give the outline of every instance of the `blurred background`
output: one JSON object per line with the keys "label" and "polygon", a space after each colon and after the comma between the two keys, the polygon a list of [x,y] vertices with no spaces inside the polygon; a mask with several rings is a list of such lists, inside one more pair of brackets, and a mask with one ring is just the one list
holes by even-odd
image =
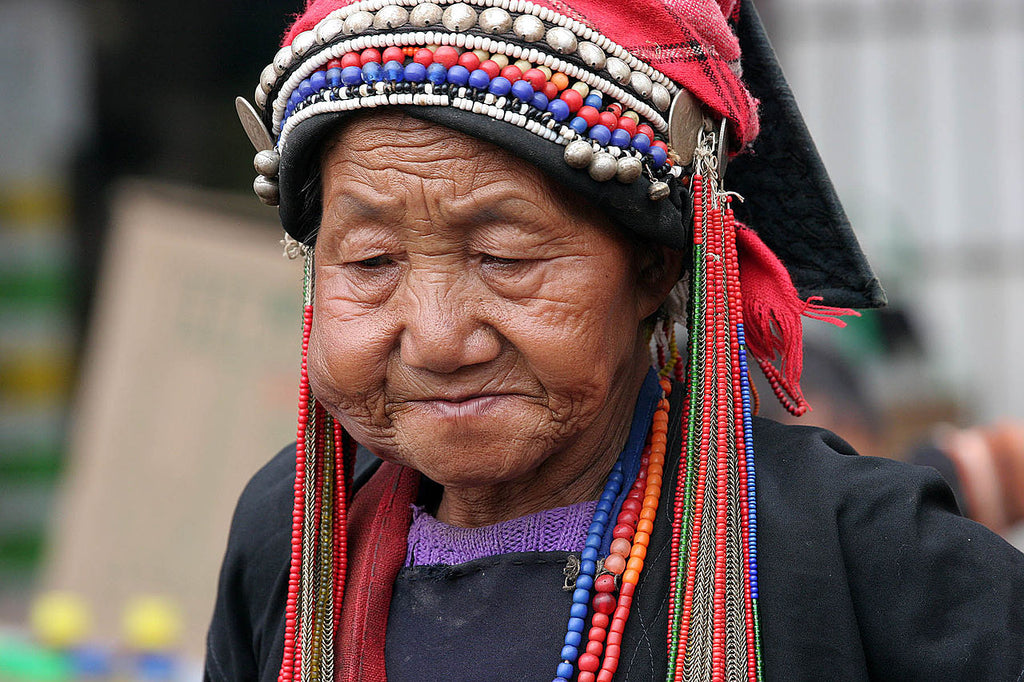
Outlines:
{"label": "blurred background", "polygon": [[[0,679],[72,679],[60,662],[31,648],[73,651],[101,677],[113,653],[132,655],[137,679],[195,679],[233,503],[249,475],[292,438],[299,337],[299,267],[281,257],[276,216],[251,194],[253,152],[234,116],[233,98],[251,92],[298,0],[180,0],[172,6],[128,0],[0,0],[0,400]],[[1024,2],[1011,0],[756,0],[796,95],[861,240],[889,295],[890,309],[866,314],[842,331],[810,322],[806,389],[817,410],[800,421],[829,425],[867,454],[900,457],[948,438],[953,429],[1024,419],[1024,360],[1017,347],[1024,336],[1024,202]]]}

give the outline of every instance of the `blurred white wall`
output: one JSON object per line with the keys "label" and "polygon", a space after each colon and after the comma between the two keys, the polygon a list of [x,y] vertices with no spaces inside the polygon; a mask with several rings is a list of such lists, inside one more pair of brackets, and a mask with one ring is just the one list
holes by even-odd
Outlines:
{"label": "blurred white wall", "polygon": [[[1019,349],[1024,338],[1024,88],[1024,0],[771,0],[765,7],[771,35],[798,100],[862,242],[893,302],[909,309],[920,324],[930,356],[929,375],[904,383],[904,391],[937,384],[955,396],[975,419],[986,420],[1002,415],[1024,417],[1024,353]],[[889,385],[890,394],[902,389]]]}

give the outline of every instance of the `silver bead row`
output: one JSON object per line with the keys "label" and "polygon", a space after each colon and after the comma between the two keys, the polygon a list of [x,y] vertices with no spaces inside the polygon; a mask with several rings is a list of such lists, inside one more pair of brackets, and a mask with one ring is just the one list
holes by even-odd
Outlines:
{"label": "silver bead row", "polygon": [[[622,84],[630,84],[645,97],[651,96],[658,111],[665,111],[678,88],[669,78],[607,38],[582,23],[548,9],[520,0],[469,0],[452,4],[442,11],[440,6],[447,3],[385,0],[364,0],[329,14],[312,29],[299,33],[289,46],[282,47],[262,73],[255,94],[256,104],[262,109],[278,78],[315,46],[328,44],[339,35],[361,33],[372,26],[379,30],[402,27],[411,21],[421,28],[441,22],[451,31],[464,31],[476,24],[479,18],[472,5],[484,7],[480,19],[489,11],[500,10],[511,20],[511,13],[519,14],[512,25],[519,36],[529,42],[537,42],[543,37],[553,49],[564,54],[577,52],[584,61],[601,69],[607,61],[612,76]],[[495,21],[487,19],[483,30],[507,33],[507,21]],[[538,24],[521,27],[527,17],[533,17]],[[542,22],[554,23],[555,27],[546,30]],[[404,6],[414,7],[411,14]]]}
{"label": "silver bead row", "polygon": [[357,52],[370,47],[377,48],[412,45],[446,45],[503,54],[516,60],[521,59],[545,66],[553,71],[561,71],[571,78],[584,83],[593,90],[597,90],[618,101],[648,121],[655,129],[664,134],[668,129],[667,122],[660,112],[614,83],[551,54],[483,36],[468,35],[464,33],[444,33],[429,31],[397,34],[380,34],[369,36],[361,36],[337,43],[300,66],[286,80],[273,104],[273,123],[275,135],[280,132],[289,97],[302,81],[332,59],[339,58],[349,52]]}

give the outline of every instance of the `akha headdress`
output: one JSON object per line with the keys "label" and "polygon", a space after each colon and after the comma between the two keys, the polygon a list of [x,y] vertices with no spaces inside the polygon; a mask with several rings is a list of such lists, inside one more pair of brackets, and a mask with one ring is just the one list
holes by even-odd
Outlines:
{"label": "akha headdress", "polygon": [[[684,443],[674,501],[669,632],[669,680],[757,679],[762,677],[758,620],[756,524],[748,350],[766,372],[778,396],[794,413],[807,409],[799,390],[801,315],[832,321],[848,310],[824,306],[874,307],[885,299],[861,253],[749,0],[361,0],[312,0],[288,32],[278,53],[261,75],[253,106],[238,98],[239,115],[257,151],[255,193],[278,209],[293,252],[306,257],[305,302],[291,566],[281,680],[334,679],[334,651],[347,570],[346,517],[355,444],[310,393],[305,358],[312,319],[312,252],[318,209],[306,186],[326,134],[352,112],[390,106],[506,147],[602,208],[616,223],[646,240],[692,252],[685,359],[676,351],[672,324],[655,334],[660,370],[685,382]],[[589,608],[607,608],[607,590],[594,595],[596,573],[580,569],[566,643],[552,667],[555,679],[612,680],[618,660],[610,634],[595,647],[580,641]],[[628,548],[614,584],[619,591],[609,634],[628,617],[631,572],[643,569],[642,550]],[[736,191],[745,198],[746,229],[734,213]],[[633,548],[643,545],[639,525],[628,535]],[[730,193],[722,183],[728,163]]]}

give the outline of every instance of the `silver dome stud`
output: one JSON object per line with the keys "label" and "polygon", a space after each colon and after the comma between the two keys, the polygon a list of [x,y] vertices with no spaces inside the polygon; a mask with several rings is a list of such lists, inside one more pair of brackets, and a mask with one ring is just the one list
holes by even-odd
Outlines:
{"label": "silver dome stud", "polygon": [[344,21],[338,17],[333,17],[320,23],[315,30],[316,40],[318,44],[323,45],[330,43],[339,35],[344,31]]}
{"label": "silver dome stud", "polygon": [[652,92],[653,83],[649,76],[639,71],[632,71],[630,78],[630,86],[642,97],[646,99],[650,97]]}
{"label": "silver dome stud", "polygon": [[481,29],[485,32],[491,34],[501,34],[508,33],[512,25],[512,17],[507,11],[499,7],[490,7],[481,12],[478,23]]}
{"label": "silver dome stud", "polygon": [[345,19],[344,26],[344,33],[347,35],[354,35],[359,34],[365,31],[373,24],[374,18],[373,14],[367,11],[359,11],[352,14]]}
{"label": "silver dome stud", "polygon": [[284,46],[278,50],[273,59],[272,63],[276,74],[279,76],[283,74],[290,68],[292,61],[292,50],[290,46]]}
{"label": "silver dome stud", "polygon": [[615,158],[610,154],[606,152],[597,152],[589,164],[588,171],[591,177],[597,181],[602,182],[610,180],[616,176],[618,169],[618,164]]}
{"label": "silver dome stud", "polygon": [[667,111],[671,103],[671,95],[666,87],[659,83],[652,84],[651,97],[652,102],[657,110],[662,112]]}
{"label": "silver dome stud", "polygon": [[255,88],[254,95],[254,102],[257,109],[261,111],[265,110],[268,96],[268,93],[263,88],[262,83]]}
{"label": "silver dome stud", "polygon": [[577,139],[567,145],[564,152],[564,160],[570,166],[577,169],[583,169],[588,167],[594,156],[593,147],[586,140]]}
{"label": "silver dome stud", "polygon": [[541,39],[545,33],[544,24],[540,19],[533,15],[527,14],[523,14],[516,19],[513,24],[513,30],[516,35],[528,42],[535,42]]}
{"label": "silver dome stud", "polygon": [[465,31],[474,26],[477,19],[477,12],[469,5],[465,3],[457,3],[444,10],[442,17],[442,24],[449,30],[455,32]]}
{"label": "silver dome stud", "polygon": [[391,5],[381,8],[376,14],[372,24],[374,28],[379,30],[399,28],[403,26],[408,22],[409,16],[408,10],[401,6],[395,5]]}
{"label": "silver dome stud", "polygon": [[409,19],[410,24],[416,27],[423,28],[437,24],[441,21],[443,14],[443,10],[437,4],[429,3],[417,4],[411,11]]}
{"label": "silver dome stud", "polygon": [[594,69],[604,69],[607,57],[603,49],[594,43],[587,41],[579,42],[577,49],[578,56],[589,66]]}
{"label": "silver dome stud", "polygon": [[278,75],[274,64],[270,64],[265,67],[260,76],[260,87],[266,95],[270,93],[277,80]]}
{"label": "silver dome stud", "polygon": [[577,39],[574,33],[568,29],[560,26],[554,26],[546,32],[546,42],[557,52],[561,54],[570,54],[576,51],[578,43]]}
{"label": "silver dome stud", "polygon": [[606,69],[613,79],[619,83],[625,85],[630,82],[631,70],[627,64],[622,60],[616,57],[608,57],[606,61]]}
{"label": "silver dome stud", "polygon": [[303,31],[294,38],[291,44],[292,53],[293,57],[293,61],[301,58],[305,55],[317,44],[315,31]]}

